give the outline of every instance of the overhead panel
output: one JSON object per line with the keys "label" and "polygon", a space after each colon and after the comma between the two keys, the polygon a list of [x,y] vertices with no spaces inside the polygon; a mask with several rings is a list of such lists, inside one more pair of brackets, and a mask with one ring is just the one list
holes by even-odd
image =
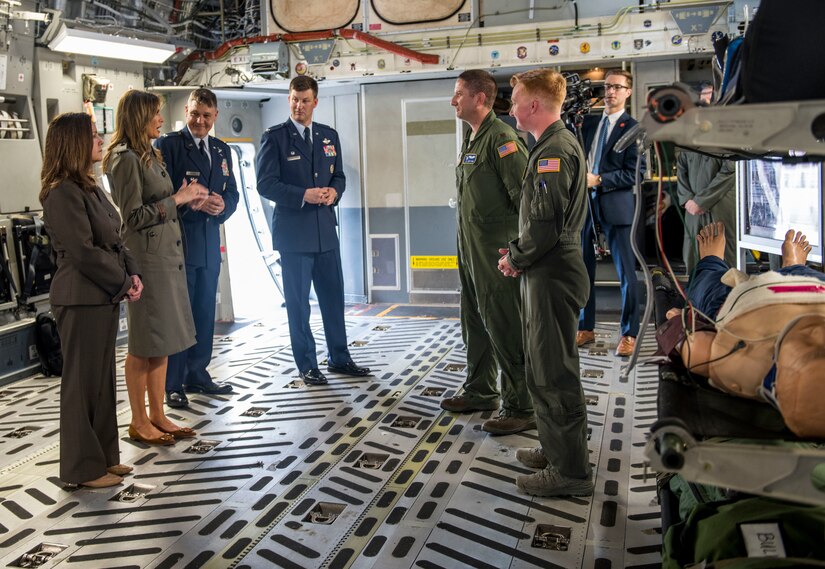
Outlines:
{"label": "overhead panel", "polygon": [[364,30],[364,21],[361,0],[268,0],[263,3],[264,9],[264,33],[268,35],[279,33],[292,33],[333,30],[343,28],[350,28],[358,30]]}
{"label": "overhead panel", "polygon": [[469,27],[473,20],[472,2],[465,0],[408,0],[404,2],[398,2],[394,0],[370,0],[367,15],[368,32],[375,33],[429,29],[463,27]]}

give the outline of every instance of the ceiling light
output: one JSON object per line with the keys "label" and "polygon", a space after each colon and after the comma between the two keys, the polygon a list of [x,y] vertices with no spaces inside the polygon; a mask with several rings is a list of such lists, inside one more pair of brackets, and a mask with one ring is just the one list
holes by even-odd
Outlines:
{"label": "ceiling light", "polygon": [[151,41],[111,35],[70,28],[63,24],[54,38],[48,43],[50,50],[68,53],[145,62],[152,63],[161,63],[167,60],[176,50],[175,46]]}

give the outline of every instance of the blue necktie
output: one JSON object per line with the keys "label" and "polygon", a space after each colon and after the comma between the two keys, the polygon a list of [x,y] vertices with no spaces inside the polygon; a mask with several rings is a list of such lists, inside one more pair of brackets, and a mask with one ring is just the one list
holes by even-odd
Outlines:
{"label": "blue necktie", "polygon": [[594,154],[592,173],[597,175],[599,172],[599,168],[602,156],[607,139],[607,133],[609,125],[608,117],[606,115],[602,121],[600,134]]}
{"label": "blue necktie", "polygon": [[310,157],[312,157],[313,151],[313,147],[311,137],[310,127],[306,126],[304,132],[304,139],[309,148],[310,152]]}

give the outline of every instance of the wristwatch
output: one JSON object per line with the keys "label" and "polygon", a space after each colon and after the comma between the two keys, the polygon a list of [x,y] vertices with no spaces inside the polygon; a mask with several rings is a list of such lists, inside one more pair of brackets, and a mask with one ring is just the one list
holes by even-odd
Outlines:
{"label": "wristwatch", "polygon": [[602,177],[603,176],[599,175],[597,177],[597,185],[601,186],[602,184]]}

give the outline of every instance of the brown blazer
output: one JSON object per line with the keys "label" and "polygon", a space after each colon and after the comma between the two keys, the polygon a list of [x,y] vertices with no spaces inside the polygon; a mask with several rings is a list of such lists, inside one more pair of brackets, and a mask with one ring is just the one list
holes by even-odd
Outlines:
{"label": "brown blazer", "polygon": [[84,190],[73,182],[66,180],[50,192],[44,203],[45,226],[50,237],[57,264],[57,270],[50,288],[50,304],[58,306],[83,305],[102,305],[120,302],[131,286],[130,275],[139,274],[139,269],[133,256],[125,246],[120,236],[120,216],[99,187],[92,192]]}

